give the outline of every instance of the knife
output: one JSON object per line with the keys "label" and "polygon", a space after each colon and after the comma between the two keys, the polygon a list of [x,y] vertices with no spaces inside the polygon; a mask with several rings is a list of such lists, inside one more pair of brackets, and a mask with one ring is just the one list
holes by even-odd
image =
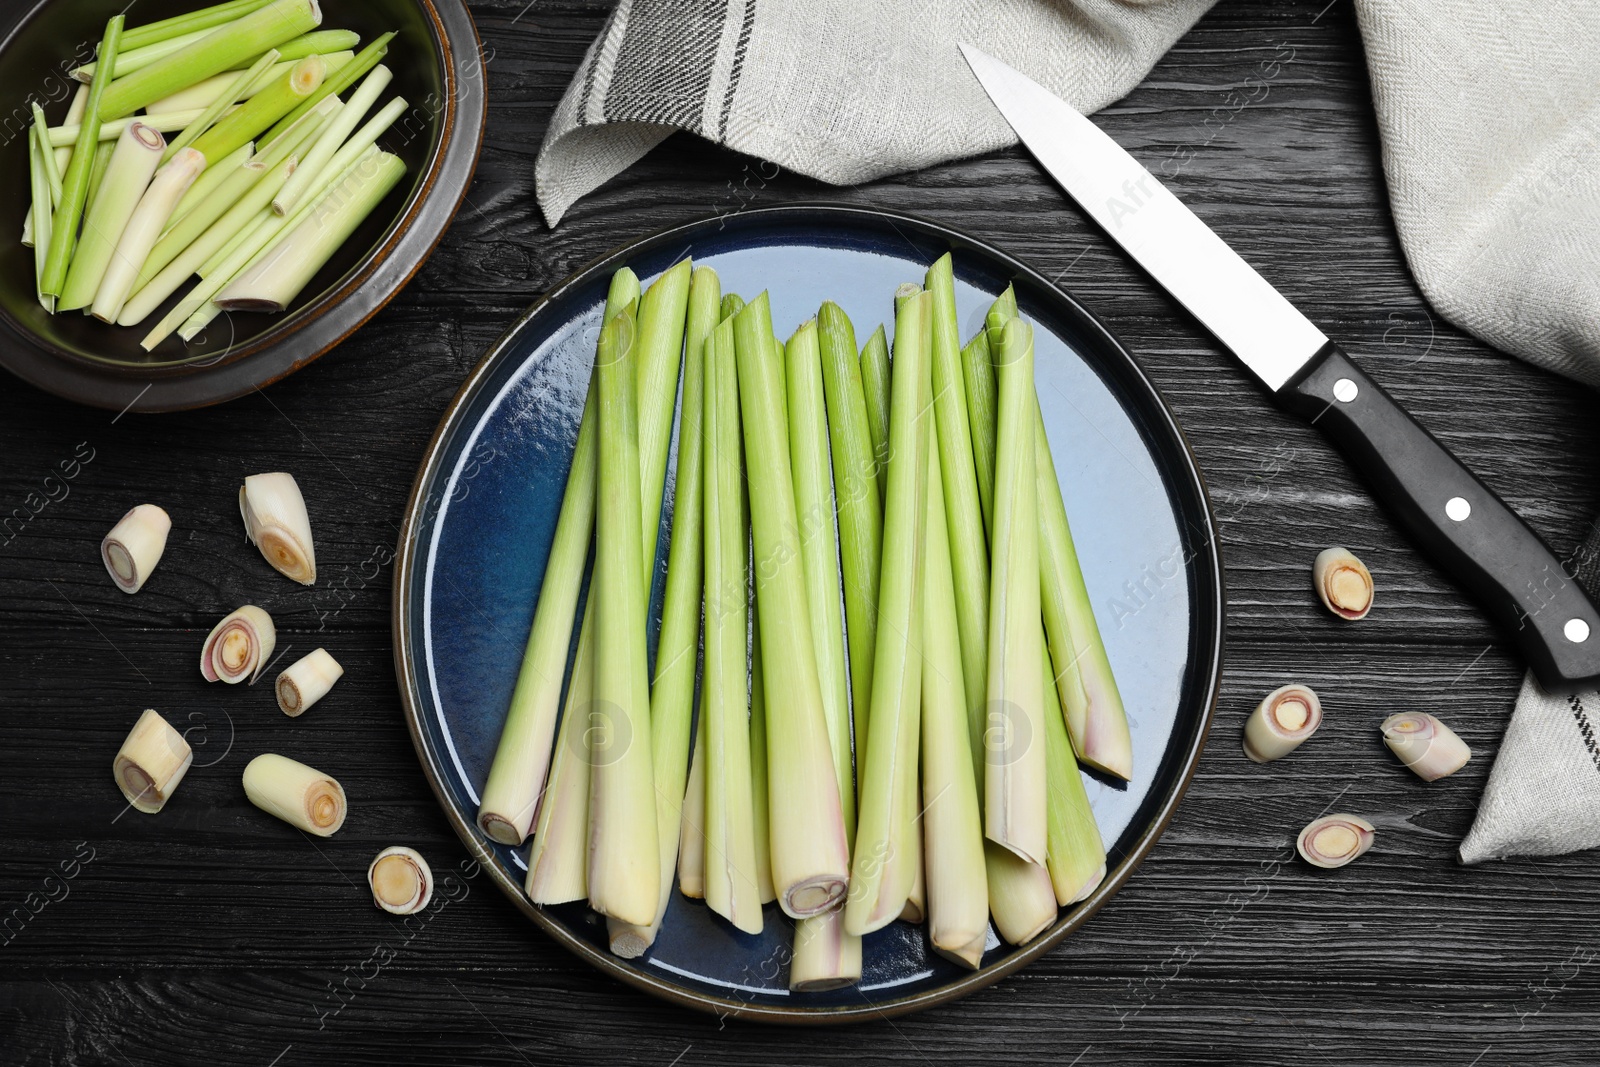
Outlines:
{"label": "knife", "polygon": [[1282,407],[1309,419],[1332,439],[1414,541],[1481,602],[1488,615],[1512,634],[1526,663],[1546,691],[1562,693],[1594,688],[1600,680],[1600,612],[1548,546],[1506,505],[1146,169],[1082,114],[1024,74],[964,43],[961,51],[987,94],[1037,160],[1108,234],[1246,365]]}

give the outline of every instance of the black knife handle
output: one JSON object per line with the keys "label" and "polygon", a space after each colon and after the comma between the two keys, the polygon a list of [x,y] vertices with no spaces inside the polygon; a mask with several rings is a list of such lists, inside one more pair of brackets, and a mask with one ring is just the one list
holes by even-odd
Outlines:
{"label": "black knife handle", "polygon": [[1490,616],[1513,636],[1529,668],[1547,691],[1559,693],[1594,687],[1600,680],[1600,612],[1548,546],[1508,507],[1331,342],[1276,395],[1283,407],[1307,418],[1333,440],[1415,542],[1441,567],[1480,601]]}

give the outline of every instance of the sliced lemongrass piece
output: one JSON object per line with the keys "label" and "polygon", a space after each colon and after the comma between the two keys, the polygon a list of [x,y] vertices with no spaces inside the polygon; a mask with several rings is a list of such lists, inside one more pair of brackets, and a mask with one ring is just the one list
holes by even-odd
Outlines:
{"label": "sliced lemongrass piece", "polygon": [[1048,788],[1047,809],[1048,846],[1046,863],[1058,902],[1062,907],[1084,900],[1103,880],[1106,873],[1106,851],[1070,742],[1062,707],[1048,699],[1053,687],[1051,676],[1052,665],[1047,654],[1040,664],[1046,694],[1045,731]]}
{"label": "sliced lemongrass piece", "polygon": [[1342,618],[1351,621],[1362,619],[1370,612],[1374,601],[1374,584],[1369,569],[1356,557],[1343,547],[1333,547],[1321,551],[1314,561],[1313,580],[1319,598],[1330,611]]}
{"label": "sliced lemongrass piece", "polygon": [[[203,114],[202,108],[189,111],[164,113],[157,115],[130,116],[94,125],[94,139],[86,143],[116,142],[132,125],[139,124],[164,134],[181,131]],[[53,127],[49,129],[50,144],[57,148],[76,148],[86,126],[79,124]]]}
{"label": "sliced lemongrass piece", "polygon": [[[903,829],[896,839],[896,849],[900,850],[911,870],[911,881],[907,891],[907,898],[899,917],[903,921],[916,925],[923,923],[927,915],[927,909],[923,828],[921,820],[922,805],[918,774],[906,775],[906,788],[908,795],[904,803],[905,816],[902,824]],[[913,740],[920,751],[920,735],[907,741]],[[915,753],[910,760],[918,759]]]}
{"label": "sliced lemongrass piece", "polygon": [[192,148],[185,148],[158,172],[149,185],[121,236],[113,256],[105,271],[91,310],[94,317],[108,323],[116,322],[125,305],[142,266],[147,259],[175,205],[206,165],[204,155]]}
{"label": "sliced lemongrass piece", "polygon": [[207,30],[231,22],[268,4],[272,0],[229,0],[229,1],[133,28],[126,32],[127,47],[141,47],[163,41],[198,30]]}
{"label": "sliced lemongrass piece", "polygon": [[1322,720],[1322,708],[1317,694],[1306,685],[1290,684],[1274,690],[1262,700],[1247,719],[1244,729],[1243,749],[1248,758],[1257,763],[1269,762],[1286,756],[1311,736],[1318,728]]}
{"label": "sliced lemongrass piece", "polygon": [[[80,125],[86,110],[90,92],[88,85],[79,85],[63,119],[63,124],[71,126]],[[55,147],[53,153],[55,170],[64,174],[70,162],[72,151],[71,147]],[[42,146],[51,147],[48,125],[42,134]]]}
{"label": "sliced lemongrass piece", "polygon": [[777,899],[771,860],[770,778],[765,674],[762,663],[759,616],[751,604],[750,726],[749,731],[751,752],[752,812],[755,841],[755,860],[758,900],[764,905]]}
{"label": "sliced lemongrass piece", "polygon": [[247,680],[253,684],[270,659],[275,646],[276,634],[272,619],[266,611],[253,605],[245,605],[222,619],[210,632],[201,652],[200,671],[207,682],[222,681],[231,685]]}
{"label": "sliced lemongrass piece", "polygon": [[38,141],[41,152],[41,162],[50,186],[52,208],[61,198],[63,190],[61,168],[57,159],[56,150],[51,147],[48,134],[49,126],[42,107],[36,102],[31,105],[35,121],[30,132]]}
{"label": "sliced lemongrass piece", "polygon": [[128,511],[102,540],[101,555],[108,571],[119,589],[126,593],[137,593],[147,581],[163,554],[171,526],[170,517],[161,507],[150,504],[140,504]]}
{"label": "sliced lemongrass piece", "polygon": [[1358,858],[1370,849],[1375,839],[1375,830],[1371,823],[1357,816],[1346,814],[1333,814],[1316,819],[1305,827],[1298,836],[1296,846],[1298,853],[1308,862],[1316,866],[1330,869],[1344,866]]}
{"label": "sliced lemongrass piece", "polygon": [[[86,206],[91,200],[92,171],[97,153],[86,150],[74,152],[63,174],[63,189],[61,199],[54,212],[44,265],[40,271],[39,289],[41,296],[60,297],[66,284]],[[100,135],[100,107],[107,82],[103,81],[91,87],[79,130],[86,146],[95,144]],[[122,15],[115,15],[107,23],[97,55],[103,61],[112,62],[119,49],[124,20]]]}
{"label": "sliced lemongrass piece", "polygon": [[49,183],[40,158],[43,152],[36,138],[29,138],[31,207],[29,215],[30,231],[24,239],[32,241],[34,250],[35,291],[37,299],[47,314],[54,314],[57,298],[44,292],[43,282],[53,221]]}
{"label": "sliced lemongrass piece", "polygon": [[640,563],[641,521],[639,437],[635,367],[640,357],[634,318],[624,310],[603,326],[595,366],[599,431],[595,571],[597,629],[594,702],[603,724],[592,742],[593,770],[588,879],[589,905],[603,916],[643,926],[653,922],[659,890],[659,850],[651,753],[646,624],[648,592]]}
{"label": "sliced lemongrass piece", "polygon": [[144,813],[158,813],[175,791],[192,763],[192,749],[183,736],[153,709],[146,709],[126,737],[113,762],[114,779],[131,806]]}
{"label": "sliced lemongrass piece", "polygon": [[393,32],[388,32],[375,39],[352,59],[330,75],[314,93],[258,139],[259,144],[264,147],[283,134],[292,124],[324,98],[341,94],[386,57],[389,42],[397,35]]}
{"label": "sliced lemongrass piece", "polygon": [[344,673],[343,667],[323,648],[318,648],[300,659],[280,673],[274,686],[279,707],[288,716],[297,717],[325,696]]}
{"label": "sliced lemongrass piece", "polygon": [[788,986],[791,991],[811,993],[832,991],[859,983],[862,973],[862,939],[846,931],[843,910],[837,908],[825,913],[800,920],[796,923],[792,946]]}
{"label": "sliced lemongrass piece", "polygon": [[[202,39],[210,33],[210,29],[196,29],[161,41],[135,47],[123,46],[108,71],[111,80],[132,74],[181,49]],[[92,61],[74,69],[70,74],[74,79],[86,85],[91,84],[102,69],[102,63]]]}
{"label": "sliced lemongrass piece", "polygon": [[685,326],[692,271],[692,262],[686,258],[673,265],[642,293],[637,314],[639,348],[636,383],[641,489],[645,568],[647,582],[654,574],[668,456],[670,449],[678,384],[683,360]]}
{"label": "sliced lemongrass piece", "polygon": [[920,723],[923,666],[921,652],[929,441],[934,431],[929,413],[932,297],[921,293],[902,302],[897,316],[890,407],[888,490],[886,500],[873,685],[851,885],[846,908],[847,929],[860,936],[880,928],[900,915],[909,896],[919,858],[903,845],[912,825]]}
{"label": "sliced lemongrass piece", "polygon": [[282,755],[268,753],[256,757],[245,768],[242,779],[247,798],[258,808],[310,834],[325,837],[330,836],[342,827],[347,813],[346,795],[338,782],[330,776]]}
{"label": "sliced lemongrass piece", "polygon": [[128,127],[117,142],[96,197],[85,215],[84,232],[75,249],[58,304],[60,310],[77,310],[93,304],[107,271],[118,254],[119,242],[148,188],[159,164],[165,141],[160,133],[139,122]]}
{"label": "sliced lemongrass piece", "polygon": [[734,317],[739,393],[744,430],[763,667],[766,673],[765,699],[772,878],[781,908],[793,918],[804,918],[833,908],[844,895],[850,872],[849,851],[812,637],[789,455],[782,366],[772,350],[770,305],[764,292]]}
{"label": "sliced lemongrass piece", "polygon": [[986,700],[985,832],[988,838],[1032,862],[1043,864],[1047,855],[1046,755],[1044,742],[1044,693],[1041,688],[1039,526],[1037,504],[1032,329],[1018,318],[1007,324],[997,356],[1000,401],[997,444]]}
{"label": "sliced lemongrass piece", "polygon": [[416,850],[402,846],[392,846],[381,851],[369,866],[367,876],[375,905],[391,914],[408,915],[425,910],[431,899],[434,881],[431,869],[424,858]]}
{"label": "sliced lemongrass piece", "polygon": [[706,390],[704,429],[705,572],[707,577],[705,660],[702,711],[706,724],[704,834],[704,894],[708,907],[745,933],[760,933],[763,921],[757,864],[747,680],[746,555],[737,373],[732,322],[724,322],[713,330],[703,350],[703,374]]}
{"label": "sliced lemongrass piece", "polygon": [[[157,116],[171,112],[194,111],[206,108],[227,91],[236,76],[237,71],[228,71],[211,77],[154,102],[145,109],[146,115]],[[285,46],[280,46],[280,60],[255,78],[245,89],[240,98],[247,99],[263,91],[286,75],[303,56],[292,59],[281,59]],[[353,51],[345,50],[322,54],[328,77],[332,76],[355,57]],[[337,97],[324,97],[324,101]]]}
{"label": "sliced lemongrass piece", "polygon": [[[594,528],[598,422],[594,381],[590,382],[558,518],[522,660],[495,755],[480,801],[476,824],[490,839],[509,846],[520,845],[529,835],[552,758],[552,740],[556,727],[567,660],[588,551]],[[607,318],[638,300],[639,286],[634,272],[624,267],[613,276],[605,309]],[[584,687],[588,682],[575,671],[573,689]]]}
{"label": "sliced lemongrass piece", "polygon": [[93,203],[97,196],[105,173],[116,146],[114,141],[101,141],[97,146],[93,156],[88,197],[88,202]]}
{"label": "sliced lemongrass piece", "polygon": [[293,476],[285,471],[247,476],[239,493],[240,509],[248,540],[257,546],[268,563],[280,573],[304,585],[314,584],[316,577],[314,545],[308,515],[303,496]]}
{"label": "sliced lemongrass piece", "polygon": [[680,892],[690,899],[704,899],[705,857],[706,844],[704,831],[705,823],[706,779],[705,760],[707,716],[702,711],[697,724],[689,772],[680,813],[681,818],[678,857],[678,881]]}
{"label": "sliced lemongrass piece", "polygon": [[587,850],[592,768],[591,739],[595,651],[595,612],[591,603],[584,616],[548,780],[540,794],[528,857],[525,890],[535,904],[556,904],[585,899],[587,892]]}
{"label": "sliced lemongrass piece", "polygon": [[[183,130],[181,134],[169,144],[163,159],[169,160],[180,150],[193,144],[203,136],[208,134],[233,104],[243,98],[249,85],[277,60],[279,53],[275,50],[269,50],[257,59],[254,65],[237,75],[228,88],[206,107],[199,118]],[[207,157],[209,162],[218,162],[229,157],[214,152]],[[253,143],[248,139],[233,147],[229,155]]]}
{"label": "sliced lemongrass piece", "polygon": [[244,143],[254,141],[276,122],[311,97],[323,83],[327,74],[325,61],[319,56],[313,55],[298,61],[286,75],[227,114],[194,142],[194,147],[209,159],[221,159]]}
{"label": "sliced lemongrass piece", "polygon": [[1041,410],[1036,394],[1033,400],[1042,605],[1048,647],[1058,673],[1055,684],[1067,714],[1067,729],[1080,760],[1095,769],[1128,781],[1133,773],[1132,741],[1124,705],[1096,619],[1071,530]]}
{"label": "sliced lemongrass piece", "polygon": [[318,135],[308,152],[303,155],[301,167],[273,200],[273,211],[280,215],[290,214],[303,203],[305,197],[312,191],[315,178],[330,161],[391,82],[394,74],[387,66],[380,64],[372,70],[351,97],[349,101]]}
{"label": "sliced lemongrass piece", "polygon": [[221,72],[318,27],[322,16],[317,0],[273,0],[268,5],[218,27],[204,37],[127,76],[113,80],[99,103],[98,115],[103,121],[123,117],[184,87]]}
{"label": "sliced lemongrass piece", "polygon": [[[360,34],[355,31],[346,29],[319,29],[301,35],[278,45],[274,50],[278,52],[280,61],[294,62],[315,55],[325,57],[343,52],[351,52],[360,42]],[[249,64],[244,60],[234,66],[230,72],[245,69]]]}
{"label": "sliced lemongrass piece", "polygon": [[[185,317],[211,304],[211,297],[260,252],[288,224],[273,213],[268,205],[245,220],[244,224],[201,264],[195,273],[205,282],[189,292],[178,307],[192,309],[184,311]],[[285,181],[295,168],[291,165],[285,172]]]}
{"label": "sliced lemongrass piece", "polygon": [[864,393],[864,401],[873,448],[879,496],[883,499],[887,496],[890,423],[890,387],[891,381],[889,349],[884,329],[881,323],[865,343],[859,357],[859,364]]}
{"label": "sliced lemongrass piece", "polygon": [[[1046,865],[1031,863],[992,841],[985,841],[986,873],[991,913],[999,936],[1007,943],[1018,946],[1025,945],[1050,928],[1058,916],[1058,900]],[[981,954],[981,950],[974,946],[971,950]]]}
{"label": "sliced lemongrass piece", "polygon": [[1434,781],[1459,771],[1471,759],[1471,749],[1445,723],[1430,713],[1398,713],[1385,720],[1381,726],[1385,744],[1410,769],[1425,781]]}
{"label": "sliced lemongrass piece", "polygon": [[838,510],[838,527],[849,660],[849,678],[854,727],[854,746],[857,763],[864,766],[876,639],[876,623],[883,516],[874,449],[853,326],[838,304],[823,303],[817,318],[834,486]]}
{"label": "sliced lemongrass piece", "polygon": [[[164,229],[158,248],[196,207],[209,201],[212,195],[226,186],[230,179],[235,179],[254,155],[253,144],[247,144],[214,165],[207,167],[191,186],[177,206]],[[229,202],[218,207],[205,225],[209,226],[243,191],[238,188]],[[148,263],[141,271],[141,279],[147,281],[146,274],[152,276],[160,267],[151,268]]]}
{"label": "sliced lemongrass piece", "polygon": [[928,477],[922,656],[921,824],[930,944],[943,956],[974,970],[980,965],[988,926],[989,904],[984,862],[984,833],[969,733],[969,711],[963,678],[947,520],[945,511],[940,449],[930,438]]}

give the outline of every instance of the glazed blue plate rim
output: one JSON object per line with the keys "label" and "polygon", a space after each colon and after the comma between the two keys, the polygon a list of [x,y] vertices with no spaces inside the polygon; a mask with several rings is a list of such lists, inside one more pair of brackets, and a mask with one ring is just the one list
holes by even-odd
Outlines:
{"label": "glazed blue plate rim", "polygon": [[[952,1001],[1016,972],[1052,949],[1095,914],[1128,879],[1166,829],[1190,783],[1213,721],[1221,682],[1225,601],[1219,539],[1204,479],[1189,444],[1163,397],[1119,340],[1086,308],[1033,269],[985,242],[934,221],[869,207],[820,203],[798,203],[718,215],[671,227],[616,248],[589,262],[532,304],[490,347],[454,395],[429,442],[408,499],[393,582],[391,626],[397,676],[406,722],[425,776],[453,829],[476,861],[509,899],[560,945],[605,974],[660,998],[719,1016],[795,1024],[840,1023],[894,1017]],[[935,246],[986,258],[1079,329],[1086,343],[1079,351],[1120,399],[1140,409],[1152,447],[1180,477],[1162,481],[1191,537],[1185,567],[1195,584],[1194,624],[1198,634],[1192,666],[1198,681],[1192,688],[1199,707],[1181,710],[1169,751],[1181,743],[1182,755],[1164,788],[1151,788],[1161,798],[1151,819],[1091,896],[1064,912],[1047,932],[1013,954],[942,986],[890,1000],[847,1005],[774,1005],[735,1000],[673,983],[589,944],[530,900],[479,835],[471,814],[457,809],[444,780],[454,772],[429,741],[418,671],[422,636],[411,627],[418,567],[429,551],[420,539],[435,490],[448,473],[443,464],[458,433],[474,425],[467,417],[505,359],[516,357],[519,337],[568,294],[670,245],[687,245],[714,229],[792,229],[804,224],[818,231],[881,231],[886,225],[910,242],[909,230]],[[1188,711],[1188,735],[1179,737]]]}

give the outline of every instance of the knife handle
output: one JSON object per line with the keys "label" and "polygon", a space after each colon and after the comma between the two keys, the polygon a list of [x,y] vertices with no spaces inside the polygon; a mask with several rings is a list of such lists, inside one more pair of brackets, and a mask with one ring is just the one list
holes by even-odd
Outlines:
{"label": "knife handle", "polygon": [[1307,418],[1333,440],[1407,532],[1435,562],[1479,600],[1490,616],[1513,636],[1527,664],[1545,690],[1559,694],[1593,687],[1600,678],[1600,612],[1548,546],[1502,501],[1331,342],[1276,394],[1282,406]]}

